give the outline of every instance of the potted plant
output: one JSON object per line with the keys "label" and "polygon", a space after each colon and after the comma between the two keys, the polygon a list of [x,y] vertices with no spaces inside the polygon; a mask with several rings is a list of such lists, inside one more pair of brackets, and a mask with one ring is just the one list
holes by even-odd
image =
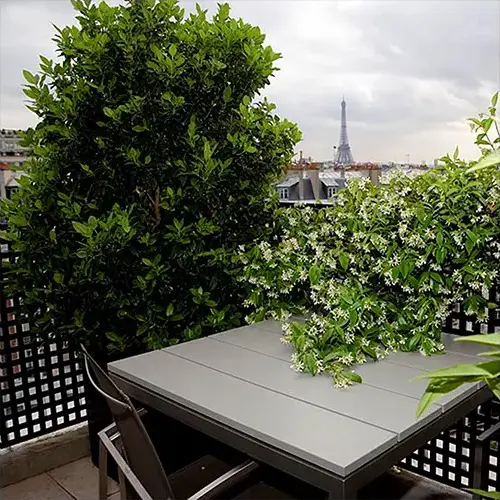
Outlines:
{"label": "potted plant", "polygon": [[[1,206],[9,226],[4,235],[18,255],[9,273],[10,292],[22,296],[23,310],[35,334],[46,342],[54,338],[77,347],[82,342],[103,367],[111,360],[202,336],[239,324],[244,290],[234,274],[232,259],[238,246],[266,236],[276,203],[269,193],[301,136],[295,125],[274,115],[271,103],[254,99],[271,78],[279,55],[266,45],[260,29],[230,17],[228,4],[221,5],[211,20],[199,6],[188,18],[176,0],[133,0],[116,7],[84,0],[73,0],[79,25],[56,30],[58,58],[52,61],[42,55],[39,73],[24,72],[29,108],[40,118],[36,126],[25,134],[25,144],[32,152],[19,192]],[[110,418],[102,403],[86,392],[93,456],[96,461],[96,434]]]}

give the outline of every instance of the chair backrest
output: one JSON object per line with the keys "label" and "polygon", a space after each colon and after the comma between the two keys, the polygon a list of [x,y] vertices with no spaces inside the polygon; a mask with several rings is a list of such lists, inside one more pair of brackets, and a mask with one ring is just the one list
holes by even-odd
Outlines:
{"label": "chair backrest", "polygon": [[174,499],[171,487],[155,448],[130,398],[122,391],[116,385],[107,374],[89,354],[83,345],[81,347],[84,357],[86,371],[90,382],[97,391],[105,397],[117,427],[120,434],[126,461],[143,486],[154,499]]}

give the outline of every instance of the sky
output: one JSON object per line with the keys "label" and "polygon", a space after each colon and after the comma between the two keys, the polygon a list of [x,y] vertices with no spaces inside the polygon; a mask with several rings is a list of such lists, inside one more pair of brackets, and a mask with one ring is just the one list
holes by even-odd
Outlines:
{"label": "sky", "polygon": [[[462,157],[472,159],[478,155],[473,136],[466,119],[488,109],[490,96],[500,87],[500,0],[230,0],[232,15],[259,26],[267,36],[266,43],[282,54],[278,71],[264,93],[277,107],[276,113],[298,123],[304,138],[296,149],[318,161],[332,158],[334,146],[338,145],[340,129],[340,103],[344,95],[347,103],[347,125],[349,141],[355,161],[431,162],[459,146]],[[75,23],[74,12],[69,0],[0,0],[0,128],[25,128],[36,124],[36,116],[25,108],[22,69],[36,70],[40,54],[55,58],[54,24],[60,27]],[[201,0],[201,6],[213,12],[217,4],[211,0]],[[193,8],[195,1],[182,0],[188,11]],[[121,0],[107,0],[112,5]]]}

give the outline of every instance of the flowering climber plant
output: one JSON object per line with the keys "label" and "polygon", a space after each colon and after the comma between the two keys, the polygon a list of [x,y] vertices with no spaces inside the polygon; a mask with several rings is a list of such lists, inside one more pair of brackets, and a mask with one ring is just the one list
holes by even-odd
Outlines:
{"label": "flowering climber plant", "polygon": [[[386,177],[378,187],[363,179],[351,181],[338,195],[335,206],[316,210],[309,208],[283,208],[276,224],[274,239],[242,250],[240,256],[245,269],[240,279],[249,285],[247,322],[255,322],[269,317],[284,320],[295,314],[304,315],[305,322],[285,322],[283,340],[294,346],[293,368],[312,374],[330,372],[336,385],[342,387],[362,380],[350,367],[370,359],[376,360],[395,350],[421,352],[426,355],[442,351],[441,335],[442,325],[453,303],[462,302],[467,313],[484,317],[490,305],[485,297],[500,272],[500,172],[496,169],[474,168],[478,163],[461,161],[457,150],[454,155],[441,158],[441,165],[415,178],[397,173]],[[500,141],[491,141],[492,148]],[[485,149],[481,158],[488,158]]]}

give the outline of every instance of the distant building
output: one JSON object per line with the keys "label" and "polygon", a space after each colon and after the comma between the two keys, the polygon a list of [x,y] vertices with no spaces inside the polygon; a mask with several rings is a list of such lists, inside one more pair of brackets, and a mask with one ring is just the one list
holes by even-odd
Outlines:
{"label": "distant building", "polygon": [[20,145],[22,138],[21,136],[22,130],[6,129],[0,129],[0,154],[7,153],[13,155],[27,156],[29,152],[29,148]]}
{"label": "distant building", "polygon": [[388,180],[386,176],[393,174],[397,172],[402,175],[405,175],[411,177],[421,175],[429,171],[431,168],[423,165],[395,165],[390,168],[384,169],[382,170],[383,176],[380,181],[380,182],[385,184]]}
{"label": "distant building", "polygon": [[312,164],[300,170],[289,171],[285,179],[276,185],[280,202],[284,203],[301,202],[308,204],[313,204],[318,202],[322,202],[326,203],[333,198],[339,190],[345,186],[346,179],[333,172],[321,171]]}
{"label": "distant building", "polygon": [[21,170],[25,161],[28,159],[29,149],[19,145],[22,139],[20,135],[21,130],[1,129],[0,132],[0,198],[9,198],[14,190],[19,187],[17,180],[24,172]]}
{"label": "distant building", "polygon": [[359,178],[367,178],[377,185],[380,174],[380,166],[372,164],[354,164],[346,167],[326,162],[317,163],[303,158],[301,153],[300,159],[289,167],[285,176],[276,186],[277,192],[280,202],[284,204],[291,203],[314,204],[320,203],[327,204],[332,204],[338,191],[342,189],[350,179]]}

